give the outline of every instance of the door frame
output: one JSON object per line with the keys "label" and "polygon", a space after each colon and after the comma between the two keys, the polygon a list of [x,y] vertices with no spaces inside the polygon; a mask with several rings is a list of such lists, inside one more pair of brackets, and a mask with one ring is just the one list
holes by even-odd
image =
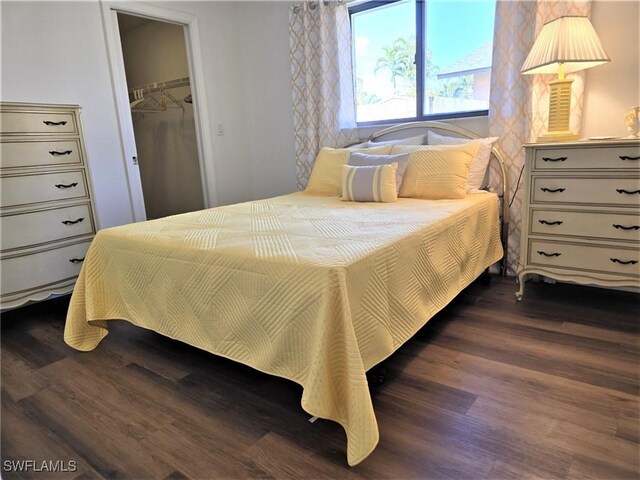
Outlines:
{"label": "door frame", "polygon": [[190,76],[191,91],[194,99],[194,118],[203,197],[205,208],[210,208],[218,205],[214,169],[212,137],[208,112],[208,103],[205,86],[202,55],[198,21],[196,16],[182,12],[139,2],[105,1],[101,1],[103,23],[111,72],[111,79],[119,126],[121,143],[124,155],[133,222],[146,220],[145,206],[139,167],[136,160],[137,152],[124,65],[124,61],[117,17],[117,13],[128,14],[180,25],[184,27],[185,45]]}

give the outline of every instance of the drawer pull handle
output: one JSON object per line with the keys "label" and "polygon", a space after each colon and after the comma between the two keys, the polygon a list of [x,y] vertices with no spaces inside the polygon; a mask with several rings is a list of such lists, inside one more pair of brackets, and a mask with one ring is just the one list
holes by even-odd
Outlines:
{"label": "drawer pull handle", "polygon": [[66,125],[67,121],[61,121],[57,122],[49,121],[43,121],[44,124],[48,126],[62,126]]}
{"label": "drawer pull handle", "polygon": [[541,190],[542,192],[555,193],[564,192],[565,190],[565,188],[550,189],[545,187],[542,187]]}
{"label": "drawer pull handle", "polygon": [[566,161],[568,157],[560,157],[554,158],[546,157],[542,157],[542,160],[546,162],[562,162]]}
{"label": "drawer pull handle", "polygon": [[54,156],[58,156],[69,155],[72,153],[72,150],[68,150],[64,151],[49,151],[50,155]]}
{"label": "drawer pull handle", "polygon": [[610,260],[614,263],[618,263],[624,265],[634,265],[638,263],[638,261],[636,260],[623,261],[616,258],[610,258]]}
{"label": "drawer pull handle", "polygon": [[563,221],[553,221],[539,220],[539,224],[540,223],[544,225],[551,225],[551,226],[555,225],[559,225],[563,224]]}
{"label": "drawer pull handle", "polygon": [[68,184],[56,184],[55,187],[61,189],[63,189],[75,187],[79,184],[76,182]]}
{"label": "drawer pull handle", "polygon": [[639,190],[631,191],[624,189],[617,189],[616,191],[621,194],[640,194],[640,188]]}
{"label": "drawer pull handle", "polygon": [[547,253],[543,251],[537,251],[538,254],[542,256],[551,257],[558,257],[562,254],[560,253],[555,253],[557,252],[551,253]]}
{"label": "drawer pull handle", "polygon": [[85,257],[81,257],[83,258],[73,258],[69,260],[69,262],[74,263],[80,263],[84,261],[85,259]]}
{"label": "drawer pull handle", "polygon": [[85,219],[82,217],[79,218],[73,221],[69,220],[62,221],[63,224],[68,225],[76,224],[81,222]]}
{"label": "drawer pull handle", "polygon": [[628,230],[639,230],[640,228],[640,226],[636,225],[629,226],[625,226],[618,224],[613,224],[613,227],[617,229]]}
{"label": "drawer pull handle", "polygon": [[640,160],[640,156],[632,157],[623,155],[618,157],[623,161],[626,160]]}

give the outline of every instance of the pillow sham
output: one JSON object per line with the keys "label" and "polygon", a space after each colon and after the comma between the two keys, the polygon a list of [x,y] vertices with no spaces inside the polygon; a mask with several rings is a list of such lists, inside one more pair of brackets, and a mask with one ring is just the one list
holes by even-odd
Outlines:
{"label": "pillow sham", "polygon": [[338,149],[325,147],[321,149],[317,156],[306,188],[304,192],[310,194],[329,196],[340,196],[341,190],[342,166],[346,164],[350,154],[353,152],[359,152],[383,155],[389,154],[392,146],[387,145],[369,149],[347,148]]}
{"label": "pillow sham", "polygon": [[409,153],[409,162],[405,172],[399,195],[401,197],[406,197],[426,199],[455,199],[465,197],[467,192],[467,179],[470,167],[479,147],[479,142],[472,142],[464,145],[454,146],[445,145],[433,146],[393,146],[391,153]]}
{"label": "pillow sham", "polygon": [[473,141],[479,142],[479,146],[478,151],[471,165],[467,183],[467,191],[477,191],[483,187],[484,179],[494,143],[498,140],[498,137],[491,137],[479,139],[473,139],[445,136],[429,131],[427,136],[429,145],[457,145],[466,144]]}
{"label": "pillow sham", "polygon": [[368,166],[356,166],[344,165],[342,168],[342,201],[369,202],[383,202],[387,203],[397,201],[396,180],[396,173],[398,166],[398,162],[394,162],[386,165]]}
{"label": "pillow sham", "polygon": [[347,165],[354,166],[372,166],[387,165],[393,163],[397,163],[396,180],[396,187],[397,193],[399,193],[404,173],[408,164],[409,158],[409,153],[404,153],[393,155],[376,155],[365,153],[354,152],[350,154]]}

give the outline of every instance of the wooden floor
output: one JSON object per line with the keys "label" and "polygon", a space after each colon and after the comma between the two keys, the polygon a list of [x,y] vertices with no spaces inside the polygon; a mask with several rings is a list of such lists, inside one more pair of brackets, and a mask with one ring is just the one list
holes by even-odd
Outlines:
{"label": "wooden floor", "polygon": [[[490,286],[474,284],[385,363],[389,375],[385,384],[371,389],[380,431],[380,443],[370,457],[354,468],[347,467],[345,434],[336,423],[320,420],[312,424],[300,406],[301,388],[296,384],[258,372],[119,321],[112,324],[111,333],[93,352],[83,353],[67,348],[62,339],[67,299],[59,299],[8,312],[2,316],[2,478],[121,478],[142,479],[225,478],[474,479],[618,479],[639,477],[640,304],[638,295],[569,285],[529,284],[522,303],[514,302],[515,280],[494,277]],[[67,468],[75,462],[76,471],[63,473],[8,472],[7,460],[57,461]]]}

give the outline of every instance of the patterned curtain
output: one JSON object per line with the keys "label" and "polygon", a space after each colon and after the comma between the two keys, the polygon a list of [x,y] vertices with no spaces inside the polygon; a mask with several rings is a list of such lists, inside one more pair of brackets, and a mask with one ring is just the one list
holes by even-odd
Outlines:
{"label": "patterned curtain", "polygon": [[291,58],[295,145],[297,176],[297,187],[301,190],[305,188],[316,156],[321,147],[335,147],[358,140],[355,118],[355,107],[352,76],[350,20],[346,4],[341,1],[313,1],[292,5],[290,12],[289,33]]}
{"label": "patterned curtain", "polygon": [[[510,190],[507,201],[513,200],[510,210],[510,223],[508,256],[509,274],[514,275],[518,268],[520,241],[523,180],[515,192],[516,185],[524,163],[524,151],[521,144],[534,140],[546,131],[549,95],[548,81],[556,77],[551,75],[521,75],[520,70],[542,26],[553,19],[565,15],[590,15],[590,1],[506,1],[496,2],[496,11],[489,116],[489,135],[500,137],[498,144],[505,157]],[[572,103],[570,125],[575,132],[580,130],[584,84],[584,73],[567,75],[575,79],[572,88]]]}

